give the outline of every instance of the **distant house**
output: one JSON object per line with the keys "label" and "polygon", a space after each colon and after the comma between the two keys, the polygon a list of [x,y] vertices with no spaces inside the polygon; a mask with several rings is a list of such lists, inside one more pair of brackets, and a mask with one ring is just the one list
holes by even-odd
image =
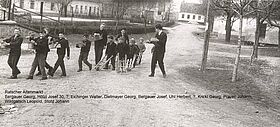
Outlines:
{"label": "distant house", "polygon": [[[71,16],[73,13],[75,17],[84,16],[99,16],[102,6],[102,4],[100,4],[96,1],[92,0],[73,0],[67,7],[67,15],[70,16]],[[17,6],[21,8],[29,10],[35,12],[40,13],[41,2],[43,2],[44,6],[43,7],[43,13],[46,15],[57,15],[59,14],[59,10],[61,6],[61,5],[57,3],[52,0],[12,0],[13,3]],[[19,9],[18,9],[17,11],[23,11]]]}
{"label": "distant house", "polygon": [[1,7],[1,4],[0,7],[0,21],[3,20],[5,20],[3,19],[7,17],[5,12],[7,11],[6,8]]}
{"label": "distant house", "polygon": [[181,21],[186,21],[193,22],[204,23],[205,21],[206,10],[203,3],[196,3],[182,2],[181,7],[179,14],[178,20]]}
{"label": "distant house", "polygon": [[[67,16],[70,17],[70,16],[88,18],[99,18],[100,16],[103,18],[116,18],[119,14],[121,19],[126,19],[139,18],[141,21],[141,14],[145,13],[148,21],[153,22],[165,20],[174,16],[166,14],[171,14],[173,13],[168,13],[172,0],[134,0],[136,1],[128,0],[118,0],[120,1],[112,0],[72,0],[67,7]],[[33,12],[40,13],[41,1],[44,4],[43,9],[43,14],[49,16],[58,16],[61,5],[53,0],[12,0],[12,3],[19,7]],[[24,10],[18,9],[14,12],[24,12]],[[61,14],[64,16],[64,13]]]}

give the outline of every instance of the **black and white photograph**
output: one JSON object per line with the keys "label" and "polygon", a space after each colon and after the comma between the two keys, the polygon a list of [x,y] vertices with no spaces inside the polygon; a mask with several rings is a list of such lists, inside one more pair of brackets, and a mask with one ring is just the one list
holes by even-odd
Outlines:
{"label": "black and white photograph", "polygon": [[0,0],[0,127],[280,127],[280,0]]}

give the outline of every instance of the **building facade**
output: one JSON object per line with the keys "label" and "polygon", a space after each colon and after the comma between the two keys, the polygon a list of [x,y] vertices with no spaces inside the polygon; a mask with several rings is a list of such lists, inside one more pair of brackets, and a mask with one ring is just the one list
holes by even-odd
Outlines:
{"label": "building facade", "polygon": [[206,8],[204,5],[205,5],[204,1],[195,3],[190,2],[186,1],[184,1],[183,3],[182,1],[180,12],[178,18],[179,21],[183,21],[194,22],[203,23],[205,22]]}
{"label": "building facade", "polygon": [[[65,10],[60,3],[55,2],[51,0],[12,0],[15,5],[21,8],[32,11],[33,12],[40,13],[41,8],[41,4],[43,1],[43,14],[45,15],[56,16],[61,12],[62,16],[65,12]],[[90,16],[88,17],[94,16],[98,17],[100,14],[102,6],[103,5],[99,3],[94,1],[88,0],[72,0],[68,5],[66,11],[67,9],[67,16],[70,16],[75,15],[73,16],[77,17],[84,16],[82,17]],[[24,10],[18,9],[16,11],[22,11]]]}

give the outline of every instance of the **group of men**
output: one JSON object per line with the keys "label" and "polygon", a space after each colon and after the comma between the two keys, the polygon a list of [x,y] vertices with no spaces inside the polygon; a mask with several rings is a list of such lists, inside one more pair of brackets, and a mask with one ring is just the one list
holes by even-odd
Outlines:
{"label": "group of men", "polygon": [[[70,59],[70,49],[68,40],[65,38],[63,33],[59,33],[58,38],[51,37],[48,29],[44,29],[44,31],[40,32],[38,37],[31,37],[33,36],[28,37],[29,40],[33,45],[36,53],[27,79],[32,79],[37,67],[39,72],[37,75],[42,75],[41,80],[47,80],[47,75],[53,76],[59,66],[62,71],[62,77],[66,75],[66,71],[64,62],[64,58]],[[151,66],[151,73],[148,77],[154,77],[156,64],[158,63],[164,77],[166,77],[166,74],[163,61],[165,52],[165,48],[167,39],[167,35],[162,31],[162,27],[159,23],[155,27],[156,31],[156,35],[157,41],[151,41],[147,42],[154,45]],[[5,42],[5,46],[10,49],[8,61],[9,66],[12,70],[12,76],[8,79],[17,79],[17,75],[21,73],[17,66],[19,60],[21,55],[21,45],[23,41],[23,37],[20,34],[20,30],[16,28],[14,31],[14,35],[7,39],[3,40]],[[105,24],[101,24],[99,30],[94,33],[98,33],[101,37],[100,39],[94,41],[95,57],[95,64],[97,64],[101,59],[103,55],[103,50],[107,47],[106,56],[110,51],[110,47],[115,46],[113,41],[113,37],[108,35],[106,31],[104,30]],[[79,68],[78,72],[82,71],[82,60],[89,68],[90,71],[93,65],[87,61],[91,45],[91,43],[89,40],[89,35],[84,35],[83,41],[84,45],[80,46],[81,50],[79,58]],[[57,49],[57,60],[53,68],[46,61],[49,50],[50,52],[49,44],[53,43],[55,48]],[[126,41],[126,37],[119,39],[124,41]],[[107,39],[109,39],[108,46],[107,45]],[[105,69],[109,67],[107,63]],[[44,69],[47,68],[48,72]],[[115,64],[112,61],[111,64]],[[113,69],[115,68],[113,65]]]}

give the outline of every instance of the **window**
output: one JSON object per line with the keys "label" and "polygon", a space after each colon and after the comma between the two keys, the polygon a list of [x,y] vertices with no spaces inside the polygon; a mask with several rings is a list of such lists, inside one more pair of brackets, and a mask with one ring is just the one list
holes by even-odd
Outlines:
{"label": "window", "polygon": [[195,19],[195,17],[197,16],[193,15],[193,19]]}
{"label": "window", "polygon": [[99,7],[97,7],[97,14],[99,17]]}
{"label": "window", "polygon": [[80,9],[80,14],[84,13],[83,12],[83,6],[81,4]]}
{"label": "window", "polygon": [[198,16],[198,20],[201,20],[201,16]]}
{"label": "window", "polygon": [[30,9],[34,9],[35,7],[35,0],[30,0]]}
{"label": "window", "polygon": [[186,17],[184,16],[186,15],[182,14],[182,18]]}
{"label": "window", "polygon": [[187,19],[190,19],[190,15],[187,15]]}
{"label": "window", "polygon": [[53,3],[51,3],[51,8],[50,8],[53,12],[55,9],[55,4]]}
{"label": "window", "polygon": [[77,15],[79,11],[78,10],[78,5],[76,5],[75,8],[75,12]]}
{"label": "window", "polygon": [[20,0],[20,8],[24,8],[24,0]]}
{"label": "window", "polygon": [[87,14],[88,10],[87,6],[85,6],[85,12],[83,13]]}
{"label": "window", "polygon": [[96,8],[95,6],[93,12],[95,16],[96,13]]}

